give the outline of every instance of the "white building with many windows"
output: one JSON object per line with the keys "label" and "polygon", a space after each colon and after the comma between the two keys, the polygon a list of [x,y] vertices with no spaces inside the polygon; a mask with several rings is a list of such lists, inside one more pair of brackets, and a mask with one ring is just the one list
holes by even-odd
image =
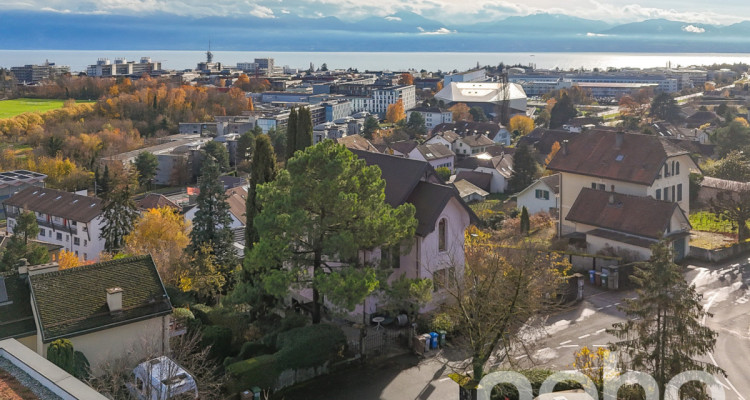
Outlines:
{"label": "white building with many windows", "polygon": [[83,261],[94,260],[98,259],[99,253],[103,251],[105,241],[100,236],[104,223],[102,217],[103,201],[98,198],[66,192],[54,189],[35,187],[29,187],[12,196],[4,202],[4,206],[7,218],[7,231],[12,234],[17,223],[17,219],[22,213],[30,211],[35,213],[39,229],[38,240],[62,246],[66,250],[74,253]]}
{"label": "white building with many windows", "polygon": [[418,107],[407,111],[407,120],[411,118],[411,114],[415,112],[420,113],[425,120],[425,127],[427,128],[428,132],[433,130],[437,126],[441,124],[453,122],[452,111],[441,109],[438,107]]}

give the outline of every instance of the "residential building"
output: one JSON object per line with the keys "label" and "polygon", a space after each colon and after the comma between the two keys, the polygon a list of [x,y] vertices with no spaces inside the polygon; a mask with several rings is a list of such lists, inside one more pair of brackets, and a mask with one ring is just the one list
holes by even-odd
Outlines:
{"label": "residential building", "polygon": [[435,95],[435,99],[439,101],[443,101],[448,108],[457,103],[464,103],[470,108],[476,106],[481,108],[486,115],[496,115],[498,107],[501,107],[506,100],[506,90],[508,105],[511,114],[521,114],[526,115],[527,97],[521,85],[513,83],[504,84],[500,82],[451,82]]}
{"label": "residential building", "polygon": [[[629,197],[616,197],[629,204],[653,205],[659,202],[675,203],[681,213],[686,214],[690,211],[689,172],[699,169],[688,151],[668,139],[651,135],[629,134],[618,132],[581,132],[568,141],[563,141],[561,148],[548,165],[548,169],[560,172],[560,195],[559,232],[561,236],[580,232],[577,223],[582,222],[568,217],[583,189],[633,196],[650,197],[651,201],[634,200]],[[646,226],[655,217],[644,211],[635,211],[629,216],[631,224],[640,221]],[[681,250],[685,256],[687,238],[675,245],[675,251]],[[588,194],[590,201],[608,201],[608,197],[604,199]],[[606,229],[622,232],[627,231],[624,227],[618,231],[611,223]],[[651,237],[639,231],[630,233],[647,238]],[[625,242],[621,248],[629,248]],[[673,214],[670,210],[668,218]]]}
{"label": "residential building", "polygon": [[472,170],[462,170],[452,177],[454,183],[459,181],[464,180],[481,189],[489,193],[491,191],[493,174],[484,172],[480,172]]}
{"label": "residential building", "polygon": [[358,134],[348,135],[342,137],[335,140],[338,144],[342,144],[351,150],[358,150],[370,152],[380,152],[371,142]]}
{"label": "residential building", "polygon": [[19,84],[36,84],[44,80],[52,78],[70,73],[70,66],[59,66],[54,63],[45,62],[45,64],[39,65],[32,65],[32,64],[21,66],[13,67],[9,68]]}
{"label": "residential building", "polygon": [[452,111],[441,109],[438,107],[428,107],[420,106],[407,111],[407,120],[411,118],[411,114],[415,112],[421,114],[425,121],[425,126],[428,132],[432,131],[438,125],[452,122]]}
{"label": "residential building", "polygon": [[444,87],[449,85],[454,82],[484,82],[488,80],[485,68],[479,68],[463,72],[450,74],[446,74],[443,79]]}
{"label": "residential building", "polygon": [[457,181],[453,182],[454,187],[458,190],[460,197],[467,203],[478,201],[483,201],[489,194],[488,192],[478,187],[467,180],[462,179]]}
{"label": "residential building", "polygon": [[[491,193],[504,193],[507,189],[509,180],[513,172],[513,160],[512,156],[505,154],[493,157],[488,154],[479,154],[474,156],[469,157],[459,160],[456,164],[456,169],[457,173],[468,171],[479,172],[492,175],[489,191]],[[483,186],[477,185],[481,188]]]}
{"label": "residential building", "polygon": [[140,212],[148,212],[148,210],[162,208],[167,207],[179,212],[181,211],[181,207],[173,201],[163,195],[155,193],[149,193],[136,201],[136,206]]}
{"label": "residential building", "polygon": [[389,106],[401,100],[405,111],[408,111],[416,106],[416,91],[414,85],[400,85],[394,86],[372,85],[359,85],[347,84],[345,90],[340,87],[338,93],[346,94],[346,99],[350,101],[354,113],[364,111],[384,117]]}
{"label": "residential building", "polygon": [[475,134],[459,137],[454,143],[454,151],[457,155],[464,156],[473,155],[485,152],[488,147],[496,143],[483,134]]}
{"label": "residential building", "polygon": [[47,175],[35,172],[24,170],[17,170],[13,171],[0,172],[0,219],[5,219],[5,211],[2,207],[4,201],[16,193],[30,186],[40,187],[44,187],[44,179],[46,179]]}
{"label": "residential building", "polygon": [[321,104],[325,110],[325,119],[327,122],[334,121],[346,118],[352,115],[352,104],[347,100],[330,100],[324,102]]}
{"label": "residential building", "polygon": [[139,77],[144,74],[151,74],[162,69],[161,63],[157,61],[153,61],[148,57],[142,57],[139,62],[132,61],[128,61],[124,58],[116,58],[113,64],[108,58],[102,58],[98,59],[97,63],[89,66],[86,71],[88,76],[101,77],[128,76]]}
{"label": "residential building", "polygon": [[439,144],[421,144],[423,145],[418,145],[410,151],[407,155],[408,158],[427,162],[434,168],[446,167],[453,173],[454,168],[455,154],[450,149],[443,145]]}
{"label": "residential building", "polygon": [[456,121],[452,123],[445,123],[435,126],[431,133],[435,134],[446,131],[452,131],[461,136],[466,136],[470,135],[483,134],[493,141],[495,144],[499,144],[505,146],[509,146],[511,142],[511,135],[507,128],[500,123],[493,122]]}
{"label": "residential building", "polygon": [[441,144],[451,149],[455,154],[456,150],[456,141],[461,137],[455,131],[449,130],[443,130],[433,134],[424,144]]}
{"label": "residential building", "polygon": [[65,247],[66,251],[72,252],[82,260],[96,260],[104,249],[104,241],[100,236],[104,223],[102,216],[103,201],[99,198],[66,192],[54,189],[35,187],[28,187],[6,200],[4,206],[7,218],[7,231],[13,234],[19,215],[24,212],[34,212],[39,226],[38,240]]}
{"label": "residential building", "polygon": [[554,217],[556,217],[559,210],[559,188],[560,174],[553,174],[539,179],[535,181],[516,195],[517,203],[517,208],[526,207],[529,214],[535,214],[540,212],[544,212],[548,213]]}

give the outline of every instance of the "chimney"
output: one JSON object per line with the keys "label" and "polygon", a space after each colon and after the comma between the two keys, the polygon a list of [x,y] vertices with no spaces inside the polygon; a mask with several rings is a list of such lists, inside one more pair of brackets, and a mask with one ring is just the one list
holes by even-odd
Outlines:
{"label": "chimney", "polygon": [[624,132],[622,131],[618,131],[616,134],[615,149],[619,149],[618,150],[622,147],[624,136]]}
{"label": "chimney", "polygon": [[110,313],[122,312],[122,297],[123,289],[117,287],[113,287],[115,288],[110,288],[106,289],[107,293],[107,303]]}
{"label": "chimney", "polygon": [[562,143],[562,151],[563,155],[568,155],[568,141],[566,138]]}

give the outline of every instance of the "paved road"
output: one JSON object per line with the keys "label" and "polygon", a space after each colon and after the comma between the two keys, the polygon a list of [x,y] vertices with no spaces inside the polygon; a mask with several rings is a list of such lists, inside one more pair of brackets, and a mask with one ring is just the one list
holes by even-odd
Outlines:
{"label": "paved road", "polygon": [[[746,367],[750,356],[750,295],[743,283],[750,282],[750,269],[728,264],[718,266],[690,266],[686,276],[688,282],[693,283],[704,297],[705,307],[715,315],[704,322],[719,333],[714,353],[705,361],[712,361],[727,371],[729,377],[720,379],[729,400],[750,400],[750,370]],[[415,356],[403,355],[382,364],[365,366],[323,378],[287,394],[284,398],[288,400],[306,399],[313,400],[363,400],[378,399],[457,400],[457,387],[447,376],[455,364],[440,357],[421,360]],[[579,305],[548,318],[544,331],[532,332],[536,339],[528,349],[510,355],[509,360],[521,367],[542,367],[558,370],[572,369],[574,353],[584,345],[593,348],[604,346],[616,339],[605,332],[613,323],[625,320],[625,316],[617,307],[625,299],[633,296],[632,292],[603,292],[587,286],[587,297]]]}

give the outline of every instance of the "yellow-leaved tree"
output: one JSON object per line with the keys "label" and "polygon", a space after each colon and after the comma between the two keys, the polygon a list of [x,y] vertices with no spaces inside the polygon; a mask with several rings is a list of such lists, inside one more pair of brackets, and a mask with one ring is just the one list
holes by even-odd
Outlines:
{"label": "yellow-leaved tree", "polygon": [[561,147],[560,143],[557,141],[555,141],[552,146],[550,152],[545,159],[545,166],[549,165],[549,164],[555,156],[560,149]]}
{"label": "yellow-leaved tree", "polygon": [[400,98],[397,102],[388,106],[386,114],[386,118],[387,122],[392,123],[396,123],[406,118],[405,110],[404,109],[403,102]]}
{"label": "yellow-leaved tree", "polygon": [[183,250],[189,243],[189,223],[171,207],[150,209],[137,220],[131,233],[124,238],[125,244],[124,253],[136,255],[145,254],[151,254],[162,278],[166,283],[173,284],[177,283],[179,271],[185,263]]}
{"label": "yellow-leaved tree", "polygon": [[523,136],[531,132],[535,127],[533,119],[523,115],[516,115],[510,119],[509,125],[509,129],[512,133],[517,131],[519,135]]}
{"label": "yellow-leaved tree", "polygon": [[60,270],[63,270],[77,267],[81,265],[79,257],[72,251],[68,251],[63,249],[58,253],[57,258],[57,262]]}
{"label": "yellow-leaved tree", "polygon": [[462,103],[457,103],[449,108],[452,114],[453,121],[474,121],[470,113],[470,108],[466,104]]}

